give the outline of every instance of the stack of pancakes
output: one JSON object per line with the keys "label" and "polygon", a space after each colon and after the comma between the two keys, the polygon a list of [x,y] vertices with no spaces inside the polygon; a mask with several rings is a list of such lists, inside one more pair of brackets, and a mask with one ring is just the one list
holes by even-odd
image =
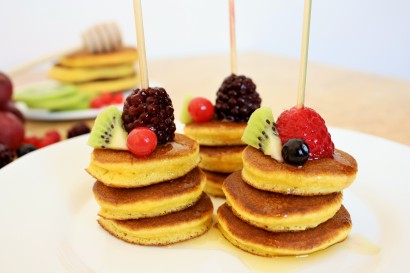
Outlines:
{"label": "stack of pancakes", "polygon": [[207,178],[197,166],[200,160],[198,143],[183,135],[176,134],[174,140],[156,148],[153,153],[145,157],[136,157],[128,151],[104,149],[94,149],[91,156],[91,162],[87,169],[88,173],[97,179],[93,188],[94,196],[101,208],[98,221],[103,228],[116,237],[127,242],[143,245],[165,245],[182,241],[202,235],[212,226],[212,220],[213,206],[210,199],[203,191]]}
{"label": "stack of pancakes", "polygon": [[64,83],[76,85],[79,91],[95,96],[101,93],[122,91],[134,88],[138,82],[137,75],[135,67],[135,63],[138,58],[137,49],[129,47],[124,47],[118,50],[104,53],[92,54],[85,51],[79,51],[63,57],[48,72],[49,77]]}
{"label": "stack of pancakes", "polygon": [[218,197],[224,197],[224,193],[222,190],[222,184],[226,177],[231,173],[242,169],[242,152],[246,146],[241,139],[243,133],[246,127],[246,122],[209,121],[211,122],[195,123],[186,124],[184,131],[186,135],[197,141],[200,145],[200,152],[201,160],[199,167],[205,172],[207,179],[205,190],[208,194]]}
{"label": "stack of pancakes", "polygon": [[351,220],[349,214],[342,204],[342,190],[349,186],[354,180],[357,172],[357,164],[354,158],[343,151],[335,150],[334,157],[307,161],[304,165],[300,167],[278,162],[249,145],[243,152],[243,170],[232,174],[223,182],[223,188],[226,198],[226,203],[219,207],[217,215],[219,228],[223,235],[233,244],[242,249],[251,253],[263,256],[294,255],[305,255],[326,248],[345,239],[351,229]]}

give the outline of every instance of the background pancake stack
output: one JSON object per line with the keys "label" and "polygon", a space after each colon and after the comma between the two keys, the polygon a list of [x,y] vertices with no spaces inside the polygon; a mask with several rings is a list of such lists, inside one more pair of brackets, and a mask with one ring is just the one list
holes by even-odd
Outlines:
{"label": "background pancake stack", "polygon": [[246,126],[246,123],[242,122],[209,121],[211,122],[197,123],[191,123],[186,125],[185,130],[185,134],[194,139],[200,144],[200,150],[201,160],[199,167],[205,172],[207,179],[205,190],[207,193],[217,197],[224,197],[224,194],[222,190],[222,184],[226,177],[233,172],[242,169],[242,152],[246,146],[241,140],[241,137]]}
{"label": "background pancake stack", "polygon": [[223,188],[227,202],[220,207],[217,214],[218,226],[222,233],[231,243],[248,252],[263,256],[292,255],[305,255],[326,248],[345,239],[352,228],[349,214],[342,204],[342,190],[350,185],[355,178],[357,171],[357,163],[353,157],[339,150],[335,150],[334,157],[307,161],[302,167],[279,162],[265,155],[261,151],[249,146],[243,151],[243,162],[244,166],[242,172],[235,172],[224,181]]}
{"label": "background pancake stack", "polygon": [[91,97],[96,96],[102,93],[123,91],[133,89],[138,82],[136,69],[135,68],[135,63],[138,58],[137,49],[129,47],[122,47],[114,51],[99,53],[90,53],[86,51],[79,51],[63,57],[48,72],[48,76],[63,83],[75,85],[79,91],[91,95]]}
{"label": "background pancake stack", "polygon": [[211,227],[213,208],[210,198],[203,191],[207,178],[197,166],[199,162],[199,147],[196,142],[183,135],[176,134],[173,141],[157,147],[151,155],[143,157],[136,157],[128,151],[107,149],[94,149],[90,164],[86,170],[97,179],[93,188],[94,195],[101,208],[98,221],[101,226],[114,236],[127,242],[143,245],[165,245],[182,241],[202,235]]}

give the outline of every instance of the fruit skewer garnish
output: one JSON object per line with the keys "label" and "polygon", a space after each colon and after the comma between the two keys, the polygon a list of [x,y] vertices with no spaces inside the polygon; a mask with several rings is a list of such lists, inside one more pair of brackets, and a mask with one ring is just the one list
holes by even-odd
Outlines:
{"label": "fruit skewer garnish", "polygon": [[136,31],[139,54],[139,69],[141,77],[141,88],[137,88],[126,98],[122,112],[115,107],[111,106],[97,116],[96,121],[89,138],[88,144],[94,148],[128,150],[137,156],[147,156],[155,150],[158,144],[165,144],[174,139],[176,128],[174,122],[174,111],[170,97],[164,89],[159,87],[149,87],[149,83],[146,58],[145,43],[142,15],[141,0],[134,0],[134,10]]}
{"label": "fruit skewer garnish", "polygon": [[260,107],[261,99],[252,80],[242,75],[237,75],[237,61],[236,38],[235,15],[235,0],[228,0],[229,4],[230,36],[230,57],[231,75],[225,78],[217,93],[216,101],[214,107],[208,99],[200,97],[196,98],[189,97],[185,100],[180,119],[182,123],[187,124],[191,122],[197,122],[197,123],[210,121],[213,117],[217,120],[233,122],[247,122],[253,112]]}
{"label": "fruit skewer garnish", "polygon": [[260,150],[266,155],[268,155],[280,162],[284,161],[289,164],[298,166],[302,165],[309,159],[332,158],[335,148],[328,131],[323,118],[314,110],[304,106],[308,54],[311,8],[311,0],[305,0],[301,53],[300,70],[297,102],[297,106],[285,111],[280,115],[275,123],[270,109],[259,109],[253,113],[242,138],[243,141],[249,145]]}

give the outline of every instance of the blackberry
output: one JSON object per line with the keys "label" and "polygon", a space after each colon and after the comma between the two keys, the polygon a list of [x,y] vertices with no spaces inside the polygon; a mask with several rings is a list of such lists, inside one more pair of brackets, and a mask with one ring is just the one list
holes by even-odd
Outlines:
{"label": "blackberry", "polygon": [[70,138],[78,136],[85,134],[90,133],[90,128],[84,123],[77,123],[71,127],[68,131],[67,134],[67,138]]}
{"label": "blackberry", "polygon": [[222,120],[234,121],[239,122],[244,121],[248,121],[253,112],[261,106],[261,98],[256,90],[256,86],[251,79],[242,75],[238,76],[234,74],[230,74],[223,82],[216,95],[217,95],[215,107],[215,112],[217,119]]}
{"label": "blackberry", "polygon": [[128,133],[137,127],[148,127],[156,133],[158,140],[158,144],[164,144],[174,139],[175,131],[176,129],[174,121],[174,109],[170,98],[165,89],[158,87],[153,88],[149,87],[148,89],[136,89],[125,99],[122,117],[123,124],[125,129]]}
{"label": "blackberry", "polygon": [[2,144],[0,144],[0,168],[1,168],[10,163],[14,160],[14,156],[15,156],[13,151],[6,145]]}

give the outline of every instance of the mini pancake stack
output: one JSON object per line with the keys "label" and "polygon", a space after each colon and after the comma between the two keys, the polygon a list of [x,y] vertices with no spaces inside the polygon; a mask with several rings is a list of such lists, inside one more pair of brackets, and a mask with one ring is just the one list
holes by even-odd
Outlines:
{"label": "mini pancake stack", "polygon": [[212,217],[213,207],[210,199],[203,191],[206,181],[206,177],[197,166],[199,162],[199,147],[197,143],[184,135],[176,134],[174,141],[159,147],[149,156],[141,158],[136,157],[128,151],[105,149],[93,149],[90,166],[86,170],[97,179],[93,187],[94,196],[101,208],[98,221],[101,226],[114,236],[128,242],[143,245],[166,245],[196,237],[206,232],[212,224]]}
{"label": "mini pancake stack", "polygon": [[[87,143],[94,148],[91,155],[91,161],[86,171],[97,180],[93,187],[94,196],[100,207],[98,223],[107,231],[114,236],[127,242],[142,245],[166,245],[190,239],[201,235],[208,231],[212,224],[213,205],[209,197],[203,191],[206,181],[205,175],[197,166],[200,160],[199,151],[199,145],[193,140],[183,135],[171,133],[171,137],[163,144],[157,144],[155,140],[155,147],[148,153],[144,155],[137,155],[128,145],[131,134],[126,133],[121,117],[122,113],[116,106],[110,106],[98,115]],[[142,129],[151,132],[156,137],[152,130],[145,127],[135,127],[137,131]],[[137,89],[131,95],[138,95],[142,92]],[[151,100],[155,102],[154,98],[150,96]]]}
{"label": "mini pancake stack", "polygon": [[[321,250],[344,240],[351,230],[351,221],[349,213],[342,204],[342,190],[349,186],[355,179],[357,171],[357,162],[352,156],[340,150],[335,149],[332,157],[308,160],[301,166],[297,166],[275,160],[258,149],[248,145],[242,154],[243,164],[243,169],[227,177],[223,184],[223,188],[226,198],[226,203],[219,207],[217,214],[218,227],[226,239],[236,246],[248,252],[262,256],[303,255]],[[252,123],[250,119],[248,126]]]}
{"label": "mini pancake stack", "polygon": [[209,194],[218,197],[224,197],[224,194],[222,190],[222,184],[226,177],[231,173],[242,169],[242,152],[246,146],[241,140],[242,134],[246,127],[246,122],[238,122],[216,121],[217,120],[200,123],[190,123],[186,125],[184,131],[186,135],[197,141],[200,145],[200,151],[201,161],[199,165],[206,175],[207,180],[205,190]]}
{"label": "mini pancake stack", "polygon": [[79,91],[90,95],[95,96],[101,93],[122,91],[129,90],[135,87],[138,82],[137,75],[135,67],[135,63],[138,58],[137,52],[135,48],[127,47],[123,47],[115,51],[94,54],[83,51],[79,51],[63,57],[49,70],[48,74],[50,78],[57,80],[61,82],[75,85]]}

